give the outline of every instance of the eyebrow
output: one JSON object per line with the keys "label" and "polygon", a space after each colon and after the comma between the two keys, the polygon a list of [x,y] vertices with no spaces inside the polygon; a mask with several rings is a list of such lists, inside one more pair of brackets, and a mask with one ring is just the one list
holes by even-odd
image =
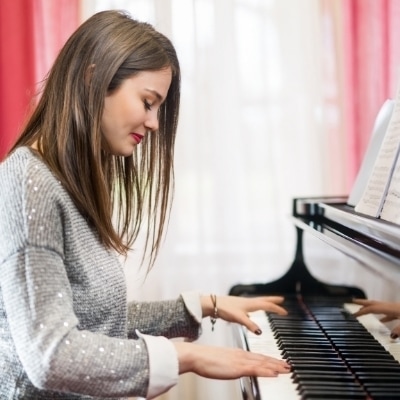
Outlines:
{"label": "eyebrow", "polygon": [[164,99],[163,98],[160,93],[159,93],[155,90],[147,88],[145,90],[152,93],[154,95],[155,95],[160,102],[163,102]]}

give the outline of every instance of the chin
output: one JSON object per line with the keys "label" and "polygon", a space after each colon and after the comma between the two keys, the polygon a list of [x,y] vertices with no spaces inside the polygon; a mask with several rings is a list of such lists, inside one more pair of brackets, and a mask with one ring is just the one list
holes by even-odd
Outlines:
{"label": "chin", "polygon": [[132,146],[132,147],[124,149],[111,149],[110,153],[115,156],[126,157],[131,157],[134,151],[134,146]]}

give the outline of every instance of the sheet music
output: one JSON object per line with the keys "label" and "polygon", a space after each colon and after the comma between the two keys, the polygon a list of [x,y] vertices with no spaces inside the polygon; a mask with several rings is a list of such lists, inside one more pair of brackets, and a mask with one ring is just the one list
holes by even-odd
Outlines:
{"label": "sheet music", "polygon": [[390,184],[387,193],[386,198],[384,202],[380,218],[400,225],[400,164],[398,158],[397,161]]}
{"label": "sheet music", "polygon": [[[391,179],[393,175],[399,154],[400,144],[400,90],[398,90],[396,97],[393,111],[386,134],[384,138],[380,149],[365,190],[360,200],[356,206],[355,211],[378,218],[381,214],[385,200],[387,196]],[[391,205],[395,199],[393,195],[389,198],[385,212],[386,217],[390,213]],[[400,179],[400,169],[397,173],[398,179]],[[399,187],[399,181],[396,186]],[[396,204],[400,204],[399,200]]]}
{"label": "sheet music", "polygon": [[367,150],[363,158],[361,166],[354,183],[347,201],[348,205],[355,207],[362,197],[370,176],[387,130],[394,106],[394,100],[388,98],[381,107],[376,117],[374,125],[372,130],[371,137]]}

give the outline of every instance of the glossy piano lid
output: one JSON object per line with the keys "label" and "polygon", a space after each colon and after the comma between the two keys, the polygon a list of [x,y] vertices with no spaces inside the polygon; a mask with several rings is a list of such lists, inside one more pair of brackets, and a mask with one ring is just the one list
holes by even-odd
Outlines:
{"label": "glossy piano lid", "polygon": [[341,204],[319,203],[319,206],[324,217],[328,219],[343,225],[360,233],[381,242],[394,249],[400,251],[400,226],[380,219],[364,215],[356,212],[353,207],[347,204]]}

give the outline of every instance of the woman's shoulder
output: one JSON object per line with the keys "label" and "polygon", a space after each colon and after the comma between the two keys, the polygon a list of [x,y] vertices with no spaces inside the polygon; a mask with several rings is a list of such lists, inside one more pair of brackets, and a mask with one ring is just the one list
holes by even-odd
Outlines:
{"label": "woman's shoulder", "polygon": [[23,146],[16,149],[7,156],[0,164],[0,173],[3,178],[7,178],[8,175],[14,178],[21,174],[25,174],[29,171],[29,167],[35,167],[36,170],[41,171],[48,169],[42,161],[38,157],[33,150],[25,146]]}
{"label": "woman's shoulder", "polygon": [[18,148],[8,155],[4,161],[0,165],[0,186],[3,192],[8,189],[14,191],[30,185],[34,185],[32,186],[39,184],[47,186],[56,183],[57,181],[48,167],[40,158],[36,152],[28,147],[23,146]]}

